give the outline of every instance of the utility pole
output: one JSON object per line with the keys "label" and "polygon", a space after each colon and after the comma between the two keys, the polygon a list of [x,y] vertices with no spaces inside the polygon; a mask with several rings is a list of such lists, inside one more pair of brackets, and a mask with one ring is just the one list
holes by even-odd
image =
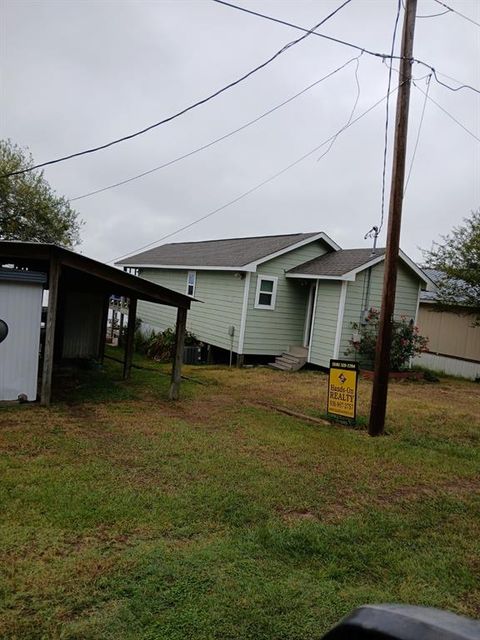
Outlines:
{"label": "utility pole", "polygon": [[407,139],[413,48],[417,0],[405,0],[405,14],[403,27],[400,70],[396,112],[393,159],[386,251],[379,331],[377,342],[374,377],[369,424],[369,435],[374,436],[381,435],[384,431],[390,363],[390,353],[392,334],[392,323],[394,311],[398,260],[405,173]]}

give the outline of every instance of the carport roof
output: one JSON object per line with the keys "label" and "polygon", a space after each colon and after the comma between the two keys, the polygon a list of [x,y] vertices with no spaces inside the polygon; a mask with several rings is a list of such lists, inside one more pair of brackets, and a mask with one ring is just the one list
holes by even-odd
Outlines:
{"label": "carport roof", "polygon": [[10,241],[0,241],[0,265],[13,264],[18,267],[27,268],[35,271],[49,273],[50,265],[56,261],[61,267],[68,280],[86,290],[100,290],[110,294],[115,294],[161,304],[189,309],[193,298],[105,264],[54,244],[45,243]]}

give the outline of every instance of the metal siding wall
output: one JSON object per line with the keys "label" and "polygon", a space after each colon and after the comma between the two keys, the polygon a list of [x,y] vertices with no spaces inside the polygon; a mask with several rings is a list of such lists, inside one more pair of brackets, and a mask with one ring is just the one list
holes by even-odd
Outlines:
{"label": "metal siding wall", "polygon": [[472,314],[461,315],[445,311],[438,311],[433,304],[421,304],[419,310],[418,326],[421,334],[429,338],[428,348],[430,352],[443,354],[448,356],[471,359],[480,361],[480,326],[473,326],[476,316]]}
{"label": "metal siding wall", "polygon": [[66,293],[65,299],[63,348],[62,357],[67,358],[93,358],[97,357],[103,309],[103,295],[98,293],[90,293],[86,292],[76,293]]}
{"label": "metal siding wall", "polygon": [[43,285],[34,283],[0,282],[0,317],[9,325],[9,332],[6,339],[0,345],[0,400],[16,400],[20,394],[25,394],[29,400],[35,400],[37,395],[37,384],[41,315]]}
{"label": "metal siding wall", "polygon": [[461,360],[451,357],[440,356],[432,353],[424,353],[413,360],[413,364],[418,366],[425,367],[434,371],[449,375],[456,376],[473,380],[480,378],[480,363],[474,363]]}

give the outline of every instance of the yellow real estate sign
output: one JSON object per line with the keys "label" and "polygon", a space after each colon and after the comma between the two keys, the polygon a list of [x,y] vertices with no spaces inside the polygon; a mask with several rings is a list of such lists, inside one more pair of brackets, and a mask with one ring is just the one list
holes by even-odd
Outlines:
{"label": "yellow real estate sign", "polygon": [[328,391],[327,410],[328,414],[339,417],[354,424],[356,417],[357,383],[358,373],[358,365],[355,361],[339,360],[331,360],[329,374]]}

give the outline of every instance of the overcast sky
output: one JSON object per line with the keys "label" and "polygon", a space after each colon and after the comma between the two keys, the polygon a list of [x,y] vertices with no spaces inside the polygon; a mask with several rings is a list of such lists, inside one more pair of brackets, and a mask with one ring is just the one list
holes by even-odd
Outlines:
{"label": "overcast sky", "polygon": [[[29,147],[37,163],[106,142],[149,125],[202,98],[260,64],[300,33],[295,30],[206,0],[108,1],[71,0],[34,2],[3,0],[0,38],[2,76],[0,136]],[[108,260],[137,249],[216,209],[274,174],[327,139],[347,122],[357,95],[354,63],[252,126],[198,154],[134,182],[73,203],[85,222],[80,250],[93,258]],[[367,246],[364,235],[381,217],[381,183],[385,110],[384,102],[342,134],[327,155],[318,162],[319,151],[236,204],[168,240],[175,241],[324,230],[344,248]],[[146,171],[226,134],[289,98],[356,55],[355,50],[311,35],[252,77],[195,110],[144,135],[103,151],[46,168],[45,175],[57,192],[71,198]],[[421,251],[480,205],[480,145],[432,103],[427,102],[417,153],[405,199],[401,247],[417,261]],[[417,19],[414,54],[447,75],[480,88],[480,28],[451,12],[443,16]],[[382,53],[390,50],[397,0],[353,0],[319,31]],[[309,28],[339,5],[341,0],[238,0],[238,4]],[[480,138],[480,95],[469,90],[451,91],[432,81],[429,95]],[[361,91],[355,115],[359,115],[387,93],[388,69],[381,59],[362,55],[358,75]],[[408,164],[409,167],[425,96],[412,86]],[[480,3],[476,0],[446,0],[449,5],[480,23]],[[431,15],[443,10],[434,0],[418,0],[418,15]],[[414,75],[421,78],[429,71],[414,64]],[[395,112],[395,98],[391,102],[391,121]],[[417,84],[425,91],[426,79]],[[456,81],[440,78],[457,87]]]}

